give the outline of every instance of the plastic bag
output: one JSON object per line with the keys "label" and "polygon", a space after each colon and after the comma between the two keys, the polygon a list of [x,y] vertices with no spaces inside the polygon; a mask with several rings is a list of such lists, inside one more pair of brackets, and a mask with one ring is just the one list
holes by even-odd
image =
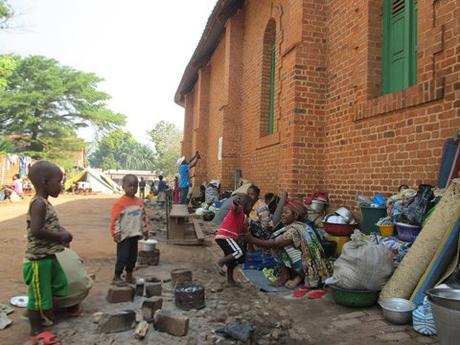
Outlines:
{"label": "plastic bag", "polygon": [[434,199],[434,194],[432,190],[432,185],[420,184],[417,193],[414,199],[409,203],[407,207],[402,210],[402,213],[397,216],[397,221],[400,222],[413,225],[421,225],[424,217],[427,212],[432,208]]}
{"label": "plastic bag", "polygon": [[358,229],[354,233],[351,237],[352,240],[344,245],[341,256],[335,261],[334,266],[333,281],[335,285],[347,289],[365,289],[375,291],[379,291],[385,284],[393,272],[394,268],[392,255],[390,251],[384,247],[363,239],[363,235]]}
{"label": "plastic bag", "polygon": [[360,193],[356,194],[356,199],[357,201],[359,206],[363,206],[370,205],[371,203],[371,199],[368,197],[362,194],[358,194]]}
{"label": "plastic bag", "polygon": [[216,330],[216,333],[221,334],[225,337],[240,341],[245,342],[250,338],[255,328],[250,323],[244,322],[236,321],[228,324],[223,328]]}
{"label": "plastic bag", "polygon": [[372,200],[371,206],[374,207],[381,207],[386,205],[386,201],[385,197],[381,194],[377,193],[372,199],[371,202]]}
{"label": "plastic bag", "polygon": [[437,333],[436,327],[432,311],[431,305],[426,295],[424,299],[422,304],[416,309],[412,312],[413,318],[413,327],[415,331],[419,333],[427,336],[436,335]]}

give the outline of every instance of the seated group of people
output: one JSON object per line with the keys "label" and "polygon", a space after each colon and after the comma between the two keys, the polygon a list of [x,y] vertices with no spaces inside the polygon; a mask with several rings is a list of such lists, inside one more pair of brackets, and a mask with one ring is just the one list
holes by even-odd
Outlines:
{"label": "seated group of people", "polygon": [[280,269],[276,284],[290,288],[295,288],[302,283],[307,288],[321,288],[326,278],[332,275],[332,266],[325,254],[322,246],[320,237],[312,225],[307,220],[307,210],[302,201],[288,198],[286,191],[279,197],[272,193],[266,193],[263,200],[259,200],[260,190],[257,186],[251,185],[245,194],[237,194],[226,200],[213,221],[218,227],[216,238],[216,242],[224,252],[224,257],[217,262],[221,273],[226,271],[228,283],[234,284],[233,271],[237,264],[242,262],[245,251],[253,251],[257,248],[270,249],[272,255],[279,264]]}
{"label": "seated group of people", "polygon": [[8,200],[11,201],[13,200],[13,196],[19,200],[24,198],[24,192],[29,192],[32,190],[30,182],[27,182],[21,178],[19,174],[15,174],[12,179],[12,183],[9,185],[5,185],[0,188],[1,195],[0,197],[0,201]]}

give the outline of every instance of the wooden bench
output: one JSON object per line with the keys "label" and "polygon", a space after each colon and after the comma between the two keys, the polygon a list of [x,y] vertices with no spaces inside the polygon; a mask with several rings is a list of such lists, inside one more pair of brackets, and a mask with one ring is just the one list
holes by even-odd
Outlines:
{"label": "wooden bench", "polygon": [[167,242],[171,244],[186,245],[201,245],[204,241],[204,235],[200,226],[196,220],[192,218],[192,215],[188,211],[187,205],[173,205],[170,213],[169,214],[169,218],[167,236]]}

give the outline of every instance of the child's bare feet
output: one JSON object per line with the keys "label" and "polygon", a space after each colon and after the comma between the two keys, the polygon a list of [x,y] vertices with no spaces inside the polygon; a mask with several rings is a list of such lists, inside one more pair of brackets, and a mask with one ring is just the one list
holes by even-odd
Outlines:
{"label": "child's bare feet", "polygon": [[116,274],[113,279],[112,281],[112,285],[117,286],[121,286],[126,285],[125,281],[122,280],[121,276]]}
{"label": "child's bare feet", "polygon": [[126,275],[125,279],[126,283],[131,284],[135,284],[136,282],[136,280],[133,275],[132,272],[127,272]]}

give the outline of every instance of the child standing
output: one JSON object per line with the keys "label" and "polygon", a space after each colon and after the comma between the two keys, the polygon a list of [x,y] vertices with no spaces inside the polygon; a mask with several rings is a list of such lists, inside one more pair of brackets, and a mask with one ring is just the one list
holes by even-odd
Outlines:
{"label": "child standing", "polygon": [[62,251],[72,240],[72,235],[60,225],[56,212],[48,200],[49,196],[56,197],[61,193],[62,170],[55,164],[45,161],[39,161],[30,168],[29,177],[37,194],[32,198],[27,215],[27,245],[25,255],[25,261],[23,265],[23,278],[28,287],[28,315],[31,328],[31,339],[32,344],[42,343],[47,344],[54,344],[60,342],[59,338],[50,331],[43,331],[43,320],[49,324],[54,323],[53,304],[53,296],[62,297],[67,295],[68,291],[66,276],[56,258],[55,254]]}
{"label": "child standing", "polygon": [[218,230],[216,235],[215,240],[224,253],[224,256],[218,261],[218,265],[222,273],[225,265],[227,269],[227,281],[229,285],[234,285],[236,284],[233,277],[234,268],[243,260],[244,254],[241,243],[239,240],[240,234],[247,231],[247,224],[248,226],[247,216],[251,210],[252,204],[247,194],[239,194],[234,197],[232,209],[228,212]]}
{"label": "child standing", "polygon": [[138,251],[138,241],[142,236],[147,239],[147,224],[144,206],[144,202],[135,196],[138,189],[138,180],[135,175],[127,174],[122,181],[122,185],[125,195],[118,199],[113,206],[111,218],[111,233],[115,242],[117,243],[117,257],[113,282],[115,284],[122,282],[121,275],[126,269],[126,282],[131,283],[135,282],[132,272],[133,272],[137,259]]}
{"label": "child standing", "polygon": [[146,199],[145,198],[145,192],[146,182],[145,182],[143,177],[142,176],[139,182],[139,198],[142,200]]}

